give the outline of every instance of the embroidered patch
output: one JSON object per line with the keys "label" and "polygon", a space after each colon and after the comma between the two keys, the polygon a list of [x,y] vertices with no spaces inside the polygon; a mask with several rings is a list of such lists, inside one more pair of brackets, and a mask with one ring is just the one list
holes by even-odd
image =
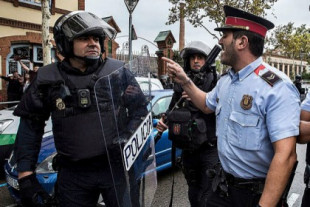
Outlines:
{"label": "embroidered patch", "polygon": [[253,97],[249,95],[243,95],[243,97],[240,103],[240,104],[242,108],[242,109],[247,110],[248,110],[252,107],[252,103]]}
{"label": "embroidered patch", "polygon": [[64,110],[65,108],[65,104],[61,98],[58,98],[56,101],[56,106],[58,109],[59,110]]}
{"label": "embroidered patch", "polygon": [[179,124],[174,124],[173,127],[173,134],[178,135],[180,134],[181,129],[181,125]]}
{"label": "embroidered patch", "polygon": [[276,82],[278,82],[280,79],[281,81],[280,77],[271,71],[269,71],[265,73],[261,76],[269,85],[273,86]]}

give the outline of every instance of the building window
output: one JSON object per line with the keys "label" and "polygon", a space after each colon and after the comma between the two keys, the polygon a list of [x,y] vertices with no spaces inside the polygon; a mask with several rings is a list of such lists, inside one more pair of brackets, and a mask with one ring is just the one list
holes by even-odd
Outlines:
{"label": "building window", "polygon": [[[19,0],[19,2],[21,2],[34,5],[41,6],[41,0]],[[51,8],[51,1],[49,1],[49,5]]]}
{"label": "building window", "polygon": [[282,63],[280,63],[279,66],[279,70],[283,72]]}
{"label": "building window", "polygon": [[[23,74],[25,70],[22,70],[21,66],[18,62],[18,60],[20,60],[26,65],[30,68],[31,68],[35,65],[43,66],[43,54],[42,47],[38,45],[24,44],[19,44],[15,45],[12,45],[11,48],[10,52],[7,57],[6,71],[7,75],[13,72],[18,71],[19,74]],[[52,49],[51,54],[51,58],[55,60],[55,49]]]}
{"label": "building window", "polygon": [[33,49],[33,61],[36,62],[43,63],[43,50],[41,46],[34,46]]}
{"label": "building window", "polygon": [[284,65],[284,73],[287,74],[288,74],[288,69],[287,65]]}

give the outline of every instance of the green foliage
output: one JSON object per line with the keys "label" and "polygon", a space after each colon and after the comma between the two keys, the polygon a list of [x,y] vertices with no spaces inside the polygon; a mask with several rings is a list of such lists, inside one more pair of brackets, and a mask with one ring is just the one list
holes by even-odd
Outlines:
{"label": "green foliage", "polygon": [[310,62],[310,56],[309,58],[310,50],[310,43],[309,45],[310,39],[310,29],[305,27],[307,26],[304,24],[299,27],[295,27],[293,22],[291,22],[286,25],[281,25],[277,27],[276,27],[268,41],[270,42],[268,43],[274,47],[269,48],[269,50],[274,50],[279,51],[284,55],[291,58],[308,61],[309,64]]}
{"label": "green foliage", "polygon": [[307,73],[305,69],[302,73],[302,79],[305,80],[310,80],[310,73]]}
{"label": "green foliage", "polygon": [[[202,27],[206,29],[210,34],[216,37],[214,33],[208,30],[204,23],[205,20],[210,22],[214,22],[218,26],[222,25],[225,19],[223,9],[223,5],[229,5],[234,7],[239,8],[257,15],[262,16],[266,16],[266,10],[268,10],[279,0],[184,0],[185,4],[184,11],[184,17],[195,27]],[[180,14],[180,0],[169,0],[170,3],[172,3],[172,7],[169,9],[170,13],[169,15],[167,24],[172,24],[179,20]]]}

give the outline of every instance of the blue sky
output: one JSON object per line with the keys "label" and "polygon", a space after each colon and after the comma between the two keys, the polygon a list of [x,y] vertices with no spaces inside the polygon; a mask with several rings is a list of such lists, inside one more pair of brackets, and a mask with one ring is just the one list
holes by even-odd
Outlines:
{"label": "blue sky", "polygon": [[[171,30],[177,42],[174,46],[174,49],[178,49],[179,29],[179,21],[172,25],[165,25],[168,19],[170,4],[167,0],[140,0],[135,9],[132,16],[132,21],[138,36],[153,42],[160,31]],[[310,0],[279,0],[275,5],[271,11],[275,14],[276,18],[271,14],[266,17],[276,25],[283,25],[289,22],[294,22],[296,27],[306,23],[309,28],[310,26],[310,13],[309,8]],[[86,7],[85,10],[94,13],[100,17],[113,16],[113,17],[120,28],[122,32],[118,34],[117,42],[122,46],[122,43],[128,40],[128,37],[120,37],[128,34],[129,22],[129,14],[124,2],[124,0],[85,0]],[[187,22],[185,26],[185,44],[195,40],[200,40],[206,42],[212,48],[218,41],[215,39],[202,28],[195,28]],[[133,43],[133,51],[140,51],[141,46],[145,44],[148,45],[151,53],[155,53],[157,48],[151,44],[143,40],[135,40]],[[204,25],[212,31],[215,25],[206,20]]]}

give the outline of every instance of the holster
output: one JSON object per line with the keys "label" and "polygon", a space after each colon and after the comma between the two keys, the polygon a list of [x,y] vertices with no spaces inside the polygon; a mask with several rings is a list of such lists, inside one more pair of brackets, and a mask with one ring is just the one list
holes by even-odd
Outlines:
{"label": "holster", "polygon": [[229,196],[228,195],[228,186],[226,176],[224,171],[220,163],[219,163],[214,166],[214,169],[211,169],[207,170],[207,173],[208,177],[213,178],[212,184],[212,188],[213,192],[218,192],[220,196],[225,197]]}

